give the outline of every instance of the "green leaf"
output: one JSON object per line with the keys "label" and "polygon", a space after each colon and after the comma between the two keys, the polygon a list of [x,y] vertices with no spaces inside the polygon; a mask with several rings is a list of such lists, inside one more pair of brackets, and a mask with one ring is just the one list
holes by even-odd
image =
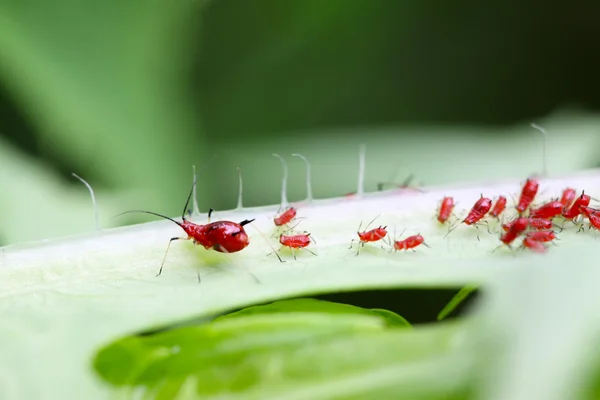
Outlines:
{"label": "green leaf", "polygon": [[230,313],[219,317],[216,320],[226,319],[257,314],[309,312],[319,313],[342,314],[357,314],[379,316],[383,318],[388,326],[407,327],[411,326],[409,322],[399,315],[390,311],[382,309],[366,309],[346,304],[307,298],[295,299],[277,301],[266,305],[262,305],[247,307],[239,311]]}
{"label": "green leaf", "polygon": [[[90,400],[105,398],[107,387],[95,377],[89,367],[93,356],[99,348],[127,334],[159,328],[193,318],[200,318],[285,298],[308,297],[343,291],[412,287],[453,287],[477,283],[493,298],[499,277],[505,274],[518,275],[536,266],[547,268],[568,266],[569,270],[577,271],[574,255],[580,260],[593,260],[597,249],[594,233],[578,233],[575,224],[568,224],[560,235],[560,244],[544,255],[518,250],[501,249],[490,253],[499,244],[498,236],[480,230],[480,242],[473,227],[460,226],[444,239],[448,228],[438,225],[432,215],[440,199],[446,195],[453,196],[460,205],[455,212],[460,216],[483,193],[487,195],[519,193],[519,182],[460,188],[428,188],[426,193],[407,194],[401,191],[368,194],[361,198],[330,199],[297,204],[299,216],[306,217],[303,227],[318,237],[318,244],[310,246],[319,256],[299,252],[297,261],[283,251],[284,264],[271,254],[266,240],[274,247],[277,243],[267,235],[273,233],[272,218],[278,206],[219,213],[219,219],[238,221],[247,218],[257,218],[248,228],[251,244],[239,254],[217,254],[184,241],[171,245],[162,276],[155,277],[169,238],[181,235],[180,228],[169,221],[161,221],[58,240],[4,247],[0,253],[0,283],[2,323],[0,327],[0,376],[8,376],[8,384],[18,398],[69,398],[75,386]],[[381,223],[407,228],[406,235],[421,232],[431,248],[418,248],[416,252],[391,253],[376,246],[365,245],[359,256],[347,248],[359,222],[372,219],[374,213],[381,213]],[[599,192],[597,170],[575,176],[541,180],[539,202],[554,196],[566,186],[585,189],[591,193]],[[488,354],[465,346],[464,356],[486,361]],[[432,367],[438,380],[447,379],[446,371],[437,369]],[[477,339],[477,326],[469,325],[468,330]],[[248,275],[249,271],[260,279],[259,285]],[[196,271],[202,274],[202,284],[197,283]],[[490,220],[490,230],[498,228]],[[419,385],[428,386],[430,381],[422,381]],[[53,379],[38,379],[42,375]]]}
{"label": "green leaf", "polygon": [[437,320],[440,321],[444,319],[455,310],[458,306],[464,302],[464,301],[470,294],[478,289],[478,285],[468,285],[459,290],[459,291],[439,313],[437,316]]}
{"label": "green leaf", "polygon": [[[375,394],[409,399],[416,395],[440,398],[449,391],[459,394],[467,387],[465,369],[450,374],[456,379],[449,388],[447,379],[435,384],[435,370],[460,365],[464,360],[452,349],[451,342],[457,331],[456,326],[423,329],[418,332],[410,330],[389,330],[379,317],[346,313],[301,312],[281,313],[277,312],[257,313],[251,312],[242,316],[236,312],[233,317],[217,319],[205,325],[181,328],[149,336],[135,336],[123,339],[101,350],[95,361],[95,367],[102,377],[114,384],[130,386],[121,393],[144,392],[147,399],[173,399],[187,382],[196,393],[196,398],[208,399],[223,396],[230,398],[295,398],[315,399],[344,398],[368,399]],[[432,378],[432,385],[422,386],[420,381]],[[399,373],[414,370],[403,378]],[[423,368],[424,365],[432,366],[438,362],[437,368]]]}

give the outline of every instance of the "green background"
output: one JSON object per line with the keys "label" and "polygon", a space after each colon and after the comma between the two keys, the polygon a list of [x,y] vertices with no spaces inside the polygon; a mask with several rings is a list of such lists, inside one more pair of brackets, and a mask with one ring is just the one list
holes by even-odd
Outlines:
{"label": "green background", "polygon": [[315,196],[324,198],[355,191],[358,144],[367,143],[366,191],[395,175],[399,182],[412,172],[421,183],[433,185],[510,177],[521,179],[541,169],[541,138],[528,125],[534,120],[549,129],[548,156],[550,174],[558,174],[598,165],[595,111],[600,105],[597,51],[600,25],[593,22],[600,6],[591,2],[567,9],[557,2],[440,2],[276,0],[237,0],[164,2],[145,0],[99,2],[62,0],[54,2],[0,0],[0,243],[4,244],[88,232],[94,227],[88,192],[69,174],[76,171],[96,189],[103,227],[132,222],[134,218],[110,219],[117,213],[137,207],[175,216],[179,213],[191,182],[191,164],[200,168],[199,195],[201,210],[233,208],[237,202],[237,166],[243,170],[246,207],[280,202],[281,166],[271,153],[283,154],[290,166],[289,200],[304,198],[304,164],[290,153],[303,153],[313,164]]}

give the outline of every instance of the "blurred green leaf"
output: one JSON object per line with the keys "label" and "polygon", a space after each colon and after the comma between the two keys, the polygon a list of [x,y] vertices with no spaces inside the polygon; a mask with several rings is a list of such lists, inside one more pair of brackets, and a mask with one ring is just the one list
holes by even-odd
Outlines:
{"label": "blurred green leaf", "polygon": [[[404,334],[405,330],[388,330],[379,318],[353,313],[297,312],[287,313],[271,312],[267,314],[251,312],[242,316],[236,313],[204,325],[182,328],[149,336],[135,336],[123,339],[101,350],[96,358],[95,367],[102,377],[113,384],[131,386],[121,393],[143,392],[148,399],[173,399],[186,383],[195,389],[196,395],[189,398],[218,398],[225,395],[231,398],[279,398],[286,397],[318,399],[341,398],[372,398],[374,392],[387,398],[414,399],[416,394],[425,398],[444,398],[444,394],[459,393],[466,388],[465,369],[453,374],[456,380],[449,389],[447,380],[435,381],[435,376],[431,375],[432,384],[424,387],[419,383],[434,371],[423,368],[423,364],[439,363],[449,369],[453,363],[460,365],[461,357],[453,358],[450,343],[456,331],[455,325],[420,330],[416,333]],[[414,368],[410,382],[397,373]]]}
{"label": "blurred green leaf", "polygon": [[375,316],[379,316],[383,318],[388,326],[403,327],[411,327],[410,323],[399,315],[390,311],[382,309],[367,309],[346,304],[307,298],[301,299],[281,300],[266,305],[262,305],[247,307],[239,311],[220,316],[216,320],[235,318],[242,316],[261,314],[282,313],[293,313],[297,312],[306,313],[310,312],[319,313],[342,314],[354,314]]}
{"label": "blurred green leaf", "polygon": [[469,285],[460,289],[459,291],[439,313],[437,316],[437,320],[443,320],[455,310],[459,305],[463,303],[466,298],[473,292],[477,290],[479,286],[477,285]]}

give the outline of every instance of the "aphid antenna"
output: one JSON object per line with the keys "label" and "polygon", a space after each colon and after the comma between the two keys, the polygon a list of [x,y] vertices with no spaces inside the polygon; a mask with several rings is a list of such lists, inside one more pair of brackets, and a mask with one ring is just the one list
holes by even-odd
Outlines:
{"label": "aphid antenna", "polygon": [[96,201],[94,192],[90,184],[82,178],[73,172],[72,175],[84,184],[87,188],[91,196],[94,212],[95,222],[96,228],[99,232],[101,229],[99,219],[99,213],[98,206]]}
{"label": "aphid antenna", "polygon": [[306,157],[300,154],[296,153],[292,154],[292,156],[298,157],[300,158],[305,162],[306,166],[306,188],[307,196],[305,202],[310,203],[314,200],[312,190],[312,182],[311,167],[310,163]]}
{"label": "aphid antenna", "polygon": [[[369,227],[377,218],[381,216],[381,214],[379,214],[371,220],[365,227],[365,232]],[[360,231],[362,223],[362,220],[361,223],[359,225],[358,231]]]}
{"label": "aphid antenna", "polygon": [[287,188],[288,170],[287,165],[284,159],[279,155],[275,153],[271,154],[275,157],[279,158],[281,162],[283,170],[282,186],[281,195],[281,207],[285,208],[288,204],[287,195]]}
{"label": "aphid antenna", "polygon": [[[116,215],[113,218],[129,213],[144,213],[154,215],[170,221],[174,223],[183,228],[183,224],[171,218],[164,215],[158,213],[145,210],[129,210]],[[194,182],[187,199],[182,212],[182,218],[183,222],[187,222],[187,219],[185,217],[186,212],[188,209],[189,203],[191,199],[194,189],[196,185],[196,178],[194,178]],[[210,221],[210,216],[213,210],[211,209],[209,212],[209,219]]]}
{"label": "aphid antenna", "polygon": [[543,164],[542,176],[547,177],[547,133],[545,129],[535,123],[530,123],[531,127],[537,130],[542,134],[543,138]]}
{"label": "aphid antenna", "polygon": [[236,210],[239,211],[243,210],[243,188],[242,175],[240,167],[237,167],[239,184],[238,197],[237,205]]}
{"label": "aphid antenna", "polygon": [[361,144],[359,148],[359,167],[358,176],[357,191],[356,196],[362,197],[364,193],[365,166],[366,150],[366,144]]}
{"label": "aphid antenna", "polygon": [[459,226],[462,221],[456,221],[450,228],[449,226],[448,232],[444,235],[443,239],[444,239],[454,230]]}

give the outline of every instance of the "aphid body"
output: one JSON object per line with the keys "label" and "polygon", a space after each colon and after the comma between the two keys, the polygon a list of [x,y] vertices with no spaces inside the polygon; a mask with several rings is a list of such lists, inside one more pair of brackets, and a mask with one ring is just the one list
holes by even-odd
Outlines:
{"label": "aphid body", "polygon": [[529,178],[526,181],[522,189],[517,207],[516,208],[520,215],[527,209],[534,199],[537,193],[539,188],[539,184],[537,180]]}
{"label": "aphid body", "polygon": [[529,232],[526,234],[526,238],[539,242],[544,242],[542,243],[550,242],[556,239],[556,236],[553,230],[541,230],[539,231],[533,231]]}
{"label": "aphid body", "polygon": [[280,244],[286,247],[295,249],[304,248],[308,246],[311,242],[310,233],[305,234],[287,235],[280,234]]}
{"label": "aphid body", "polygon": [[534,252],[539,253],[545,253],[547,250],[546,246],[541,242],[540,242],[528,237],[525,237],[523,241],[523,246],[529,249]]}
{"label": "aphid body", "polygon": [[563,206],[570,207],[574,200],[575,200],[576,194],[576,190],[572,188],[565,188],[563,191],[561,199],[559,200],[562,205],[563,203]]}
{"label": "aphid body", "polygon": [[490,210],[490,215],[495,218],[498,218],[501,213],[505,210],[507,202],[507,198],[504,196],[499,196],[491,211]]}
{"label": "aphid body", "polygon": [[467,216],[463,221],[466,225],[471,225],[476,223],[484,217],[488,213],[491,208],[492,204],[492,200],[488,198],[484,198],[483,195],[474,205]]}
{"label": "aphid body", "polygon": [[424,237],[419,234],[405,238],[407,239],[396,241],[394,241],[394,248],[396,251],[413,249],[424,243]]}
{"label": "aphid body", "polygon": [[443,198],[440,207],[439,213],[437,218],[439,222],[443,224],[444,223],[448,220],[453,210],[455,205],[453,197],[448,197],[448,196]]}
{"label": "aphid body", "polygon": [[561,215],[562,211],[565,206],[560,201],[551,201],[531,210],[530,217],[535,218],[546,219],[550,219],[555,217]]}
{"label": "aphid body", "polygon": [[296,217],[297,211],[294,207],[289,207],[283,212],[274,218],[274,222],[276,226],[281,226],[285,225],[289,223]]}
{"label": "aphid body", "polygon": [[510,226],[508,230],[505,234],[501,236],[500,240],[506,245],[508,245],[514,241],[521,233],[525,231],[529,223],[528,219],[522,217],[515,220]]}
{"label": "aphid body", "polygon": [[[534,229],[539,230],[544,229],[548,229],[552,228],[553,222],[547,219],[537,218],[527,218],[528,220],[528,227]],[[511,225],[517,220],[515,220],[508,223],[502,225],[502,229],[506,232],[510,229]]]}
{"label": "aphid body", "polygon": [[562,212],[562,216],[566,219],[571,220],[576,218],[582,213],[581,208],[589,206],[590,200],[591,202],[591,197],[582,192],[581,196],[580,196],[575,200],[570,208],[565,207]]}

